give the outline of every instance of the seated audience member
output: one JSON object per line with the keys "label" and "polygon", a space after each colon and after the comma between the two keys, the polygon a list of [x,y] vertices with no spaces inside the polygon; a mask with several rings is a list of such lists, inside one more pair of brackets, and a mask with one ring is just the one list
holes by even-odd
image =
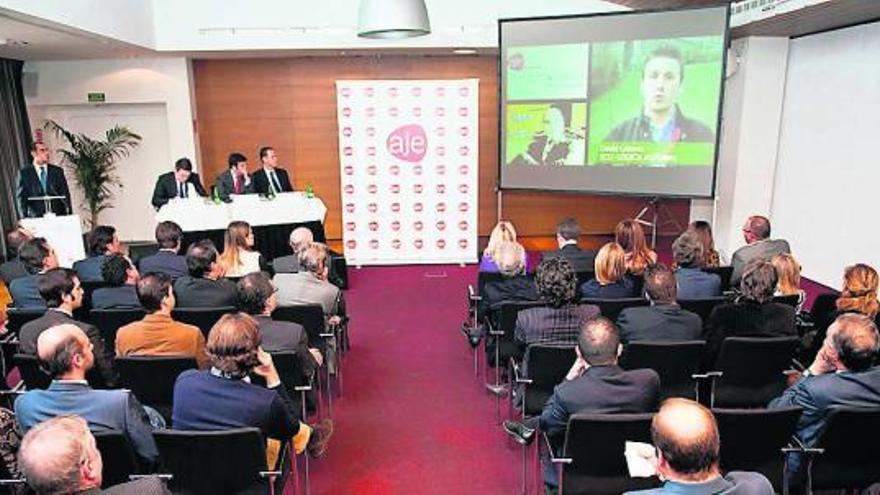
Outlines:
{"label": "seated audience member", "polygon": [[260,253],[254,250],[254,235],[249,223],[241,221],[233,221],[229,225],[225,234],[224,249],[218,261],[222,266],[227,277],[241,277],[247,274],[260,271],[263,264]]}
{"label": "seated audience member", "polygon": [[273,281],[278,290],[277,294],[278,306],[292,306],[314,304],[320,304],[330,323],[335,324],[341,322],[341,317],[345,315],[344,300],[340,289],[329,282],[328,277],[329,268],[327,264],[329,259],[326,245],[319,243],[312,243],[301,253],[300,262],[304,270],[296,273],[284,273],[275,275]]}
{"label": "seated audience member", "polygon": [[657,254],[647,246],[644,233],[640,224],[634,220],[628,219],[618,223],[615,229],[615,242],[621,246],[625,252],[626,272],[637,277],[642,275],[644,271],[648,266],[657,262]]}
{"label": "seated audience member", "polygon": [[24,437],[18,455],[19,463],[29,488],[39,495],[52,495],[65,493],[123,495],[167,495],[171,493],[159,477],[146,477],[113,486],[101,491],[103,459],[87,423],[83,418],[73,415],[64,415],[47,420],[32,427]]}
{"label": "seated audience member", "polygon": [[708,495],[715,494],[738,495],[774,495],[773,487],[766,477],[756,472],[732,471],[722,475],[720,468],[720,438],[717,425],[711,411],[699,403],[683,398],[667,399],[652,420],[652,431],[653,443],[656,450],[656,473],[665,482],[661,488],[629,492],[630,495],[679,494]]}
{"label": "seated audience member", "polygon": [[144,273],[151,272],[160,272],[169,275],[173,280],[188,274],[186,258],[178,253],[180,251],[183,233],[179,225],[170,221],[159,222],[155,230],[155,237],[160,248],[156,254],[140,259],[139,264],[139,270]]}
{"label": "seated audience member", "polygon": [[731,285],[735,287],[739,285],[747,264],[754,259],[770,260],[776,254],[791,252],[787,241],[780,239],[770,239],[771,229],[769,219],[762,216],[752,216],[747,220],[742,229],[746,245],[735,251],[732,257],[731,264],[733,268],[731,279]]}
{"label": "seated audience member", "polygon": [[19,250],[20,258],[28,272],[27,276],[13,280],[8,287],[12,300],[12,306],[21,309],[46,309],[46,303],[39,293],[38,280],[42,274],[59,266],[57,255],[46,239],[41,237],[26,240]]}
{"label": "seated audience member", "polygon": [[247,158],[240,153],[231,153],[228,158],[228,169],[218,176],[215,182],[215,192],[220,199],[225,202],[231,201],[230,195],[250,194],[254,193],[254,185],[250,177],[247,173]]}
{"label": "seated audience member", "polygon": [[775,296],[798,296],[798,302],[796,310],[800,312],[802,306],[806,296],[805,291],[800,288],[801,276],[801,267],[798,261],[791,255],[786,253],[782,253],[774,256],[770,261],[776,269],[779,280],[776,287]]}
{"label": "seated audience member", "polygon": [[111,226],[97,226],[87,235],[88,243],[88,258],[75,262],[73,268],[77,273],[81,281],[88,282],[104,282],[101,270],[104,262],[109,255],[116,254],[124,254],[115,228]]}
{"label": "seated audience member", "polygon": [[164,173],[158,177],[154,190],[151,203],[157,210],[172,199],[177,198],[182,199],[190,197],[207,196],[206,192],[197,173],[192,172],[193,167],[191,161],[187,158],[180,158],[175,163],[175,171]]}
{"label": "seated audience member", "polygon": [[[535,431],[538,427],[553,438],[565,433],[570,415],[578,413],[598,412],[605,413],[638,413],[654,411],[658,405],[660,384],[659,377],[654,370],[644,369],[625,371],[617,365],[617,359],[622,349],[617,329],[611,321],[603,317],[596,317],[582,323],[579,329],[575,347],[577,358],[562,383],[557,385],[539,417],[529,418],[523,423],[504,421],[504,429],[516,442],[529,445],[535,436]],[[559,484],[555,468],[545,461],[545,484],[553,489]]]}
{"label": "seated audience member", "polygon": [[612,242],[606,244],[600,249],[595,261],[595,278],[584,283],[580,288],[581,297],[589,298],[608,299],[637,297],[635,283],[627,274],[625,253],[621,246],[616,243]]}
{"label": "seated audience member", "polygon": [[282,321],[276,321],[272,319],[272,313],[277,306],[276,290],[267,274],[263,272],[257,272],[246,275],[238,283],[238,299],[241,310],[253,316],[258,323],[261,337],[261,348],[270,353],[288,351],[296,352],[300,359],[306,372],[310,372],[323,363],[323,358],[318,348],[309,348],[308,338],[302,325],[294,322]]}
{"label": "seated audience member", "polygon": [[719,275],[702,271],[703,261],[703,246],[695,232],[691,231],[684,231],[672,244],[673,255],[677,268],[675,276],[678,287],[678,298],[683,299],[702,299],[721,296],[721,280]]}
{"label": "seated audience member", "polygon": [[289,237],[289,244],[294,254],[276,258],[272,263],[274,273],[296,273],[302,270],[299,260],[300,255],[314,240],[313,234],[311,230],[305,227],[298,227],[292,231]]}
{"label": "seated audience member", "polygon": [[660,263],[647,267],[645,274],[645,292],[651,305],[646,307],[632,307],[624,309],[617,318],[617,324],[620,329],[621,340],[624,344],[634,341],[675,341],[698,340],[702,332],[702,321],[699,315],[683,309],[676,303],[677,293],[675,277],[669,268]]}
{"label": "seated audience member", "polygon": [[[507,242],[516,242],[516,231],[512,223],[508,221],[500,221],[492,230],[486,249],[484,250],[480,259],[479,272],[495,273],[500,272],[498,262],[500,255],[498,251],[501,244]],[[526,272],[529,264],[524,250],[522,251],[523,260],[522,264]]]}
{"label": "seated audience member", "polygon": [[116,376],[102,337],[98,329],[92,325],[77,321],[73,318],[73,312],[82,306],[83,290],[76,274],[73,270],[65,268],[55,268],[40,276],[39,282],[39,291],[48,308],[44,315],[23,325],[19,332],[19,348],[22,353],[32,355],[37,355],[37,344],[39,336],[49,328],[63,324],[71,324],[80,328],[87,336],[94,352],[96,367],[103,385],[109,388],[116,384]]}
{"label": "seated audience member", "polygon": [[[296,453],[306,450],[312,457],[321,457],[326,451],[327,442],[333,431],[332,421],[326,418],[313,427],[297,421],[297,411],[281,382],[270,355],[260,347],[259,324],[251,317],[242,313],[224,315],[213,327],[208,337],[207,350],[211,365],[210,371],[187,370],[177,378],[174,390],[173,409],[173,428],[181,430],[219,430],[243,427],[257,427],[268,437],[283,441],[291,440]],[[253,384],[247,379],[251,373],[264,377],[267,386],[263,387]]]}
{"label": "seated audience member", "polygon": [[777,282],[776,270],[770,262],[762,259],[754,259],[745,269],[740,285],[741,294],[737,302],[718,305],[712,311],[709,317],[704,338],[707,342],[708,355],[714,359],[720,349],[723,340],[728,337],[772,337],[797,336],[794,307],[772,301]]}
{"label": "seated audience member", "polygon": [[178,356],[195,358],[200,368],[205,368],[207,364],[207,356],[205,352],[205,338],[198,327],[173,320],[171,315],[176,303],[170,277],[163,273],[147,273],[137,282],[136,289],[139,302],[147,313],[142,320],[125,325],[118,330],[115,341],[115,351],[117,356]]}
{"label": "seated audience member", "polygon": [[693,222],[689,225],[689,230],[693,231],[698,237],[703,247],[703,266],[707,268],[715,268],[721,266],[721,258],[719,252],[715,249],[713,233],[711,225],[707,221],[698,220]]}
{"label": "seated audience member", "polygon": [[570,262],[565,257],[556,257],[543,260],[538,266],[535,281],[540,298],[547,306],[526,309],[518,312],[514,335],[516,340],[522,348],[534,344],[553,346],[570,346],[577,342],[578,335],[584,321],[597,317],[600,309],[596,306],[588,304],[579,304],[576,275]]}
{"label": "seated audience member", "polygon": [[[827,335],[815,360],[803,374],[801,378],[768,405],[769,408],[799,407],[804,410],[798,421],[796,437],[807,446],[814,446],[825,425],[831,407],[839,406],[873,408],[880,407],[880,369],[877,365],[877,356],[880,349],[880,338],[877,327],[872,319],[862,314],[849,313],[840,315],[828,329]],[[799,459],[793,459],[788,467],[790,471],[797,472],[799,468]]]}
{"label": "seated audience member", "polygon": [[236,306],[237,301],[235,284],[222,278],[224,274],[223,267],[218,262],[218,253],[213,243],[209,240],[202,240],[192,244],[187,251],[186,259],[189,275],[178,278],[173,284],[177,307],[186,308],[203,308]]}
{"label": "seated audience member", "polygon": [[26,277],[29,273],[24,263],[19,256],[19,247],[33,237],[27,230],[18,227],[7,232],[6,237],[7,261],[0,265],[0,277],[6,285],[8,287],[12,281],[18,278]]}
{"label": "seated audience member", "polygon": [[133,309],[142,307],[137,297],[136,284],[140,274],[127,257],[118,254],[114,254],[107,257],[102,268],[102,276],[109,287],[101,287],[92,292],[91,305],[93,309]]}
{"label": "seated audience member", "polygon": [[484,286],[482,296],[478,309],[478,320],[488,314],[489,310],[498,306],[501,302],[534,301],[539,299],[536,285],[534,280],[525,274],[524,256],[525,251],[521,245],[515,242],[502,242],[495,249],[495,263],[503,279],[489,282]]}
{"label": "seated audience member", "polygon": [[44,368],[53,379],[47,390],[31,390],[18,397],[15,403],[16,419],[24,432],[39,423],[57,416],[72,414],[80,415],[93,431],[115,430],[125,433],[138,457],[149,465],[154,465],[158,459],[158,451],[153,438],[149,419],[145,410],[131,391],[123,389],[109,390],[93,390],[86,381],[86,374],[96,361],[90,340],[80,328],[71,324],[63,324],[48,329],[40,334],[37,344],[39,358]]}
{"label": "seated audience member", "polygon": [[543,253],[543,259],[560,256],[566,258],[572,265],[576,272],[591,272],[594,268],[595,258],[597,254],[595,250],[583,250],[578,247],[578,243],[581,233],[581,229],[576,219],[572,218],[566,218],[557,225],[556,238],[559,249],[555,251],[551,251]]}

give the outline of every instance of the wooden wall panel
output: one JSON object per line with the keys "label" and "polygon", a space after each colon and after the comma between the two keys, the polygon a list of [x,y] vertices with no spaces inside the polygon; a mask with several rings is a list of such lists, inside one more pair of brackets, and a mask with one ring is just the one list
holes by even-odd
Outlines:
{"label": "wooden wall panel", "polygon": [[[478,78],[480,87],[479,148],[479,231],[481,236],[488,235],[495,223],[497,211],[498,113],[497,59],[493,57],[374,56],[370,57],[333,57],[262,59],[202,60],[194,61],[194,74],[198,139],[201,155],[199,162],[207,187],[225,168],[229,152],[240,151],[248,157],[251,171],[259,167],[257,151],[260,146],[269,145],[275,148],[282,166],[292,171],[296,189],[302,190],[309,182],[328,207],[326,231],[329,240],[341,239],[341,209],[335,89],[337,79],[433,79]],[[535,192],[506,191],[503,195],[503,217],[513,221],[523,237],[545,238],[553,235],[556,223],[565,216],[577,216],[594,243],[606,238],[620,219],[633,216],[646,202],[643,198]],[[673,216],[683,225],[687,222],[689,202],[684,199],[665,202]],[[671,225],[665,232],[677,230]]]}

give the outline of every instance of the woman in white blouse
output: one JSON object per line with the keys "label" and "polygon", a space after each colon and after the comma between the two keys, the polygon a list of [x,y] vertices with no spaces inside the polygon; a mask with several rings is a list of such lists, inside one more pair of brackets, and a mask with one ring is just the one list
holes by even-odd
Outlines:
{"label": "woman in white blouse", "polygon": [[230,223],[225,234],[224,250],[218,261],[225,269],[225,277],[241,277],[253,272],[261,271],[262,262],[260,253],[254,250],[254,237],[252,229],[247,222],[235,221]]}

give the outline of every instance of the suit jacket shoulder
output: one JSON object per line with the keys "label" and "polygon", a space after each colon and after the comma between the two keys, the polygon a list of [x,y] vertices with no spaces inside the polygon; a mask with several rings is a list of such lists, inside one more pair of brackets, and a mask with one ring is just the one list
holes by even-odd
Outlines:
{"label": "suit jacket shoulder", "polygon": [[170,495],[171,493],[163,480],[157,477],[148,477],[112,486],[107,489],[94,492],[106,495]]}

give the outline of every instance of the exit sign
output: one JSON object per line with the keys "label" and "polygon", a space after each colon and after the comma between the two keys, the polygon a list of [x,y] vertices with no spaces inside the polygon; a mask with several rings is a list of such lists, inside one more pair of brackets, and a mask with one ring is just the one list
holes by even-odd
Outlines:
{"label": "exit sign", "polygon": [[93,103],[100,103],[106,101],[106,97],[105,93],[101,92],[89,92],[88,95],[88,102]]}

